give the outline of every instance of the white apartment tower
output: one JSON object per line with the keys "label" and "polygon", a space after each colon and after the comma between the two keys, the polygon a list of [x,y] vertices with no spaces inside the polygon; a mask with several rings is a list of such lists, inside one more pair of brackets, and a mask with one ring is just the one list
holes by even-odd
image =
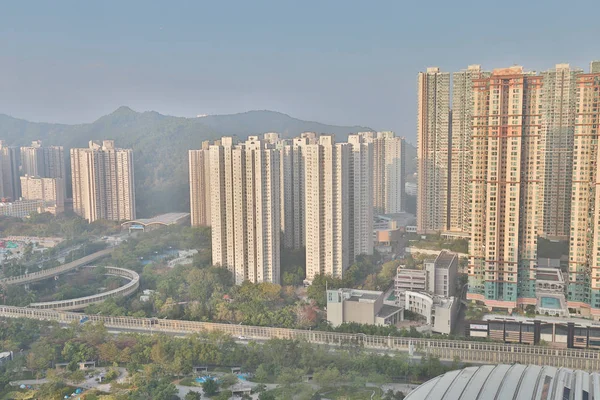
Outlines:
{"label": "white apartment tower", "polygon": [[542,93],[543,99],[542,117],[544,166],[544,187],[542,223],[540,227],[542,236],[559,239],[568,239],[570,234],[571,188],[573,161],[574,130],[575,126],[577,77],[583,70],[570,68],[569,64],[557,64],[555,68],[542,73],[543,81]]}
{"label": "white apartment tower", "polygon": [[306,252],[307,280],[312,281],[315,276],[319,274],[330,275],[341,278],[352,261],[350,257],[355,248],[351,234],[351,189],[350,179],[351,145],[347,143],[335,143],[334,137],[329,135],[321,135],[318,144],[311,144],[306,146],[305,168],[306,230]]}
{"label": "white apartment tower", "polygon": [[311,138],[304,135],[292,139],[291,142],[287,141],[281,146],[281,169],[280,173],[281,183],[281,228],[285,247],[298,249],[306,246],[305,217],[306,213],[305,198],[305,164],[306,148],[311,142]]}
{"label": "white apartment tower", "polygon": [[404,209],[405,197],[404,187],[405,183],[405,145],[404,138],[396,137],[394,132],[362,132],[358,134],[372,144],[373,150],[372,187],[374,212],[378,214],[389,214],[402,212]]}
{"label": "white apartment tower", "polygon": [[371,142],[357,133],[356,135],[349,135],[348,141],[351,146],[350,173],[350,217],[351,227],[350,233],[353,246],[353,251],[350,255],[350,262],[353,262],[356,256],[364,254],[373,254],[373,146]]}
{"label": "white apartment tower", "polygon": [[467,69],[453,73],[452,86],[452,106],[450,170],[449,231],[467,236],[470,236],[470,221],[472,165],[472,146],[474,97],[473,90],[473,80],[489,76],[489,72],[482,72],[480,65],[470,65]]}
{"label": "white apartment tower", "polygon": [[189,172],[190,194],[191,226],[211,226],[211,205],[210,182],[210,165],[209,148],[210,144],[208,141],[204,141],[200,150],[189,150]]}
{"label": "white apartment tower", "polygon": [[280,165],[279,150],[268,148],[267,143],[255,136],[250,136],[245,143],[236,145],[231,137],[223,137],[219,143],[209,147],[210,158],[211,219],[213,263],[228,268],[232,273],[236,283],[240,284],[246,280],[256,283],[261,282],[279,283],[280,253]]}
{"label": "white apartment tower", "polygon": [[20,147],[21,166],[23,174],[31,176],[37,176],[45,178],[60,178],[65,179],[66,175],[64,155],[64,151],[62,146],[43,146],[40,140],[32,141],[30,146]]}
{"label": "white apartment tower", "polygon": [[542,77],[523,72],[522,67],[514,67],[493,70],[491,76],[474,79],[473,160],[473,176],[471,216],[471,231],[468,298],[483,301],[489,307],[496,307],[511,310],[521,304],[536,304],[535,291],[535,268],[537,264],[537,239],[539,223],[540,204],[539,197],[543,195],[540,186],[542,156],[540,158]]}
{"label": "white apartment tower", "polygon": [[417,229],[419,233],[433,233],[447,230],[449,221],[448,215],[449,203],[448,183],[449,175],[450,116],[450,73],[442,72],[436,67],[432,67],[418,74],[417,138],[418,178],[417,209]]}
{"label": "white apartment tower", "polygon": [[135,219],[135,200],[133,154],[132,149],[125,149],[115,148],[113,140],[103,140],[102,145],[89,141],[89,148],[74,148],[70,150],[72,173],[73,199],[73,207],[75,212],[91,222],[100,219],[114,220],[118,221]]}

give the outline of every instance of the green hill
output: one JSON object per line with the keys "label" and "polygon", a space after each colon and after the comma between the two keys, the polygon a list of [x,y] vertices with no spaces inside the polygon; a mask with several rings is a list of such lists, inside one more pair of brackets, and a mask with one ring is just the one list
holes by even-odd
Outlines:
{"label": "green hill", "polygon": [[0,114],[0,138],[15,146],[27,145],[33,140],[41,139],[45,145],[63,145],[68,157],[68,149],[75,147],[87,147],[88,140],[114,139],[117,146],[134,149],[137,209],[139,217],[148,217],[166,211],[189,211],[189,196],[187,150],[198,148],[203,140],[212,140],[224,135],[236,135],[242,139],[251,134],[261,134],[265,132],[279,132],[285,137],[293,137],[302,132],[311,131],[336,134],[339,140],[345,140],[348,133],[371,130],[370,128],[355,126],[335,126],[296,119],[281,113],[269,111],[253,111],[237,114],[208,116],[200,118],[189,118],[166,116],[153,111],[140,113],[125,107],[120,108],[90,124],[69,125],[31,122]]}

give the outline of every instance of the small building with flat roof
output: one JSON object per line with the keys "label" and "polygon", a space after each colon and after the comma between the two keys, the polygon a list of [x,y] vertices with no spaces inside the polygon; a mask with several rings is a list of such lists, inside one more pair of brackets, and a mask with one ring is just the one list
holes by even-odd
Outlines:
{"label": "small building with flat roof", "polygon": [[403,319],[403,309],[395,306],[384,304],[384,292],[343,288],[343,289],[327,290],[327,320],[335,327],[345,323],[353,323],[376,325],[394,325]]}

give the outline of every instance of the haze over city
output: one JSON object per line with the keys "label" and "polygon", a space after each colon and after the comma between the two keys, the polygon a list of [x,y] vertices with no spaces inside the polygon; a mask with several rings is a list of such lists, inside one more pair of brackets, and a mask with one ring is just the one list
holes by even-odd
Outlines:
{"label": "haze over city", "polygon": [[105,1],[91,4],[74,1],[54,2],[7,2],[0,13],[0,112],[33,121],[72,123],[91,122],[124,104],[138,111],[153,110],[169,115],[193,117],[199,114],[226,114],[258,109],[276,110],[302,119],[340,125],[363,125],[379,130],[392,130],[414,142],[416,138],[414,90],[416,73],[431,65],[453,72],[474,63],[489,68],[517,64],[531,70],[544,70],[561,61],[584,68],[597,53],[599,29],[594,11],[597,1],[583,0],[571,7],[560,1],[530,2],[515,1],[493,2],[458,1],[400,2],[320,1],[288,2],[260,1],[209,1],[189,2]]}
{"label": "haze over city", "polygon": [[73,1],[4,3],[0,9],[0,399],[64,400],[501,400],[600,399],[600,48],[599,1],[492,2],[312,1],[108,1],[100,3]]}

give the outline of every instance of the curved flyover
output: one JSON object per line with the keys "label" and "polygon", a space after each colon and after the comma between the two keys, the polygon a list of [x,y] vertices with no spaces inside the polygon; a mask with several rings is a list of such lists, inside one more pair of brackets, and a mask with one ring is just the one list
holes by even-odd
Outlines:
{"label": "curved flyover", "polygon": [[28,308],[62,310],[81,310],[92,304],[96,304],[101,303],[109,298],[120,297],[125,297],[134,293],[139,287],[139,276],[137,272],[131,270],[109,266],[105,267],[106,271],[105,275],[122,277],[131,280],[126,284],[116,289],[94,295],[72,299],[48,302],[32,303]]}
{"label": "curved flyover", "polygon": [[0,284],[5,286],[12,285],[27,284],[51,278],[63,274],[72,270],[86,265],[98,260],[111,254],[114,248],[108,248],[83,257],[79,259],[54,268],[52,268],[18,276],[0,279]]}

